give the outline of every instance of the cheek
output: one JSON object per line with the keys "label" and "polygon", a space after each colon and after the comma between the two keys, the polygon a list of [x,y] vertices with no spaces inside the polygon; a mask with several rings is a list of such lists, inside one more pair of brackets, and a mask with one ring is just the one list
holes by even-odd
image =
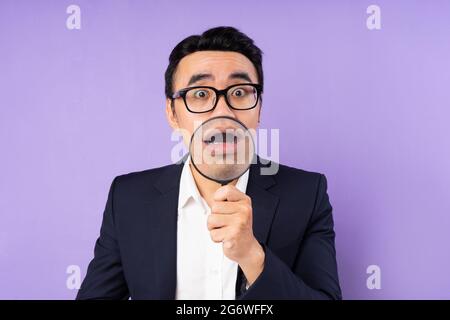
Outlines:
{"label": "cheek", "polygon": [[194,131],[194,129],[191,122],[185,120],[183,121],[184,122],[180,121],[180,128],[183,136],[183,140],[187,148],[188,147],[189,147],[191,137]]}
{"label": "cheek", "polygon": [[177,131],[183,136],[183,140],[186,145],[188,145],[193,131],[192,122],[189,117],[189,114],[186,113],[186,111],[180,108],[176,108],[175,115],[176,113],[177,128],[178,126]]}
{"label": "cheek", "polygon": [[249,129],[257,129],[258,125],[259,115],[259,108],[254,108],[254,109],[242,112],[243,113],[238,115],[238,119],[244,123]]}
{"label": "cheek", "polygon": [[208,116],[198,114],[194,114],[187,111],[188,110],[184,110],[178,113],[178,121],[180,130],[183,136],[183,140],[186,146],[189,147],[191,137],[193,133],[204,121],[208,119]]}

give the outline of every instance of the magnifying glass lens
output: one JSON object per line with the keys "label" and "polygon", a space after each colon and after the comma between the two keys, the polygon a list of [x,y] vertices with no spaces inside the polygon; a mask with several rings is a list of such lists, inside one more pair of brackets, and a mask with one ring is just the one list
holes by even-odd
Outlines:
{"label": "magnifying glass lens", "polygon": [[243,123],[238,120],[231,117],[220,116],[208,119],[199,126],[194,132],[191,138],[189,149],[192,163],[197,171],[205,177],[209,179],[224,185],[238,178],[248,170],[253,160],[255,153],[255,147],[253,137],[251,133]]}

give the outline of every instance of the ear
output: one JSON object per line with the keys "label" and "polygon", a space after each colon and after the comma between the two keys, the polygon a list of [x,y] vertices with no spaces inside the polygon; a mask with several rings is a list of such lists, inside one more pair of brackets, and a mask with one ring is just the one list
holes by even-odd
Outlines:
{"label": "ear", "polygon": [[166,116],[169,124],[173,130],[177,130],[179,127],[178,121],[174,108],[172,108],[172,100],[168,98],[166,100]]}

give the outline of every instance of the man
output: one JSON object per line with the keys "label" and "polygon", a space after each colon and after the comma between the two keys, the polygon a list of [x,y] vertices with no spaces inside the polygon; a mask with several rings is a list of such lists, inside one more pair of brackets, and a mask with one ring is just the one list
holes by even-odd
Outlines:
{"label": "man", "polygon": [[[246,173],[225,186],[208,179],[193,168],[189,157],[183,162],[163,167],[116,177],[110,189],[99,238],[96,243],[94,256],[76,299],[244,299],[340,299],[341,295],[336,266],[332,209],[328,198],[326,178],[322,175],[280,165],[275,175],[262,175],[262,161],[255,162]],[[251,129],[256,129],[259,122],[263,84],[262,53],[249,37],[232,27],[219,27],[185,39],[173,49],[165,76],[166,84],[166,111],[168,122],[173,129],[183,131],[186,144],[198,124],[213,117],[227,116],[238,120]],[[246,92],[243,88],[248,88],[252,93],[243,105],[234,101]]]}

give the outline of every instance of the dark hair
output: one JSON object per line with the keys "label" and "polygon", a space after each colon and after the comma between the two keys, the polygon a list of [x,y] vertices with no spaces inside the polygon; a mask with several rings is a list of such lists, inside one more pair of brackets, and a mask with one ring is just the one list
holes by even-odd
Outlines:
{"label": "dark hair", "polygon": [[179,63],[183,57],[198,51],[207,51],[211,50],[220,51],[231,51],[240,53],[247,57],[252,62],[256,69],[259,83],[263,89],[262,51],[255,45],[253,40],[243,33],[233,27],[228,27],[223,26],[210,29],[204,32],[200,35],[193,35],[186,38],[176,45],[172,51],[169,58],[169,64],[165,73],[165,94],[168,99],[173,95],[173,76]]}

